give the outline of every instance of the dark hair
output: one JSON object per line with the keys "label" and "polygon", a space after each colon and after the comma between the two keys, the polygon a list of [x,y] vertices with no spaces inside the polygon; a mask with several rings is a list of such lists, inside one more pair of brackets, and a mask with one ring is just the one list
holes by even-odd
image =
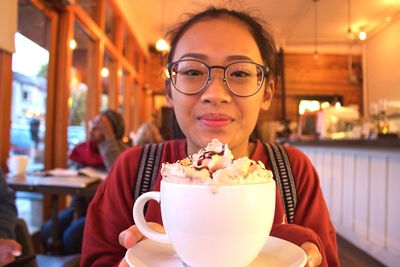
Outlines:
{"label": "dark hair", "polygon": [[122,139],[123,135],[124,135],[125,129],[124,120],[121,114],[113,110],[109,109],[108,109],[100,113],[103,115],[110,121],[113,131],[114,132],[117,139]]}
{"label": "dark hair", "polygon": [[[180,39],[189,28],[198,22],[203,20],[217,18],[229,17],[237,20],[245,25],[254,39],[259,49],[263,62],[270,70],[270,77],[276,81],[279,71],[277,52],[273,35],[268,24],[261,19],[252,15],[244,11],[210,6],[200,13],[189,14],[187,19],[178,24],[167,33],[170,41],[171,49],[168,54],[167,61],[172,62],[176,47]],[[181,138],[184,136],[174,115],[174,126],[176,127],[176,131],[173,137]],[[167,95],[170,95],[170,83],[166,79],[165,87]],[[254,130],[250,137],[251,142],[252,140],[257,139],[256,130]]]}
{"label": "dark hair", "polygon": [[270,30],[268,25],[259,18],[255,17],[244,11],[234,10],[224,8],[220,8],[211,6],[199,13],[195,14],[188,14],[189,18],[179,24],[168,32],[167,35],[169,37],[171,45],[171,49],[168,55],[168,62],[171,62],[175,53],[176,45],[187,30],[192,26],[198,22],[205,19],[211,18],[231,17],[241,22],[246,26],[256,42],[265,65],[269,67],[272,76],[275,80],[278,73],[277,54],[274,38]]}

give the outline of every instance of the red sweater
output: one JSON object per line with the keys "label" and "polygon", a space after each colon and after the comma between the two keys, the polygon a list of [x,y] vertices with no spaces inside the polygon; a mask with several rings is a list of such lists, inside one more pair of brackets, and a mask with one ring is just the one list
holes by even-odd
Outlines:
{"label": "red sweater", "polygon": [[[81,266],[116,266],[124,256],[126,251],[124,247],[120,246],[118,240],[119,233],[133,225],[132,210],[133,205],[132,192],[132,185],[134,184],[143,147],[134,147],[124,152],[117,160],[106,179],[100,186],[88,210],[84,234],[81,262]],[[319,183],[318,175],[307,157],[297,149],[290,146],[286,147],[295,180],[297,191],[297,205],[294,218],[294,224],[287,224],[281,196],[278,187],[276,193],[276,204],[274,224],[270,235],[287,240],[299,245],[307,241],[315,243],[319,248],[323,257],[322,266],[334,267],[339,265],[335,230],[331,222]],[[186,141],[169,141],[164,144],[161,162],[175,162],[186,157]],[[155,202],[149,202],[146,216],[147,220],[162,223],[159,205]],[[262,143],[258,141],[251,159],[262,161],[270,170],[270,164]],[[152,190],[159,191],[161,177],[160,172]]]}

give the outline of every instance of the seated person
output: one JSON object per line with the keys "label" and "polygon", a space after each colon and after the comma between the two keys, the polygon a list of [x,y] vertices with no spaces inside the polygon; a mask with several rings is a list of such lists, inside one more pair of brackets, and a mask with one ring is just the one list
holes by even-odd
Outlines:
{"label": "seated person", "polygon": [[17,219],[17,210],[15,204],[15,197],[14,193],[8,186],[3,176],[2,170],[0,168],[0,266],[4,266],[14,261],[16,256],[20,256],[22,251],[21,250],[21,245],[15,241],[15,227]]}
{"label": "seated person", "polygon": [[[109,171],[112,167],[115,160],[127,147],[122,141],[125,130],[123,117],[119,113],[112,110],[107,110],[102,112],[89,122],[89,140],[76,146],[69,155],[69,158],[77,168],[86,167],[92,167],[97,169]],[[87,207],[91,199],[84,197],[74,197],[70,206],[60,212],[58,216],[59,220],[59,236],[62,242],[61,253],[67,255],[80,253]],[[44,245],[51,236],[51,220],[44,224],[41,231]]]}
{"label": "seated person", "polygon": [[154,115],[153,115],[151,119],[149,121],[142,123],[137,132],[136,137],[135,145],[141,145],[155,143],[160,143],[164,141],[164,139],[160,132],[160,131],[156,124],[156,119]]}

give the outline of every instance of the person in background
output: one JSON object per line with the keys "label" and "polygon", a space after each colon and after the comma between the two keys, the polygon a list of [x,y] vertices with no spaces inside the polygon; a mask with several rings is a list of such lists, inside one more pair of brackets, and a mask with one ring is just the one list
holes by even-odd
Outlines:
{"label": "person in background", "polygon": [[0,169],[0,267],[8,264],[14,261],[16,257],[21,255],[22,251],[21,245],[15,240],[15,228],[17,220],[17,209],[15,203],[15,194],[8,186],[3,175],[1,168]]}
{"label": "person in background", "polygon": [[39,135],[40,124],[40,120],[38,117],[34,116],[33,116],[30,121],[29,124],[30,128],[30,132],[31,140],[33,141],[34,145],[33,149],[32,150],[32,156],[35,161],[38,160],[39,154],[39,150],[38,152],[40,138]]}
{"label": "person in background", "polygon": [[141,124],[136,134],[135,145],[141,145],[153,143],[160,143],[164,141],[164,139],[160,132],[160,131],[156,124],[156,116],[153,114],[150,120]]}
{"label": "person in background", "polygon": [[[99,114],[89,122],[89,137],[87,142],[81,143],[74,147],[69,156],[69,158],[78,169],[84,167],[92,167],[101,170],[109,171],[112,167],[115,160],[128,146],[122,142],[125,130],[124,120],[121,114],[112,110],[105,110]],[[71,205],[59,213],[59,235],[62,241],[62,254],[68,255],[73,254],[81,253],[81,246],[87,208],[92,198],[80,197],[73,197]],[[46,244],[51,235],[52,222],[48,220],[41,229],[43,243]]]}
{"label": "person in background", "polygon": [[89,122],[89,140],[76,146],[69,155],[69,159],[76,164],[76,168],[85,167],[92,167],[102,169],[109,171],[118,155],[127,148],[127,145],[122,142],[125,130],[124,120],[121,114],[115,111],[109,109],[102,112]]}
{"label": "person in background", "polygon": [[[259,139],[251,141],[250,137],[255,128],[260,111],[267,111],[271,104],[278,72],[276,45],[271,32],[257,19],[245,12],[231,9],[211,7],[201,12],[194,14],[170,31],[171,49],[167,58],[169,75],[166,85],[167,99],[174,109],[176,117],[185,139],[164,142],[160,159],[160,163],[173,162],[183,159],[204,147],[214,138],[228,145],[235,158],[246,156],[255,161],[262,161],[267,169],[271,169],[271,161],[263,144]],[[136,185],[138,171],[144,146],[135,146],[123,153],[118,159],[105,181],[100,185],[88,210],[81,260],[81,266],[128,266],[124,258],[126,250],[142,240],[143,236],[134,224],[132,216],[133,199],[132,192]],[[318,174],[305,154],[294,147],[285,146],[296,189],[297,203],[292,223],[288,223],[283,202],[276,201],[274,222],[271,232],[272,236],[287,240],[300,246],[307,255],[307,266],[340,267],[338,256],[335,231],[320,187]],[[150,201],[146,211],[146,221],[157,223],[162,229],[162,218],[159,204]],[[159,191],[162,178],[159,167],[157,176],[151,191]],[[277,185],[277,201],[280,195],[279,189]]]}

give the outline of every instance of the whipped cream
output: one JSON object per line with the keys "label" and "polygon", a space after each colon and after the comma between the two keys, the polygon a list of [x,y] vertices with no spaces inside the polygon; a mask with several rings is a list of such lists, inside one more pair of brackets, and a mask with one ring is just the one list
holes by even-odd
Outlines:
{"label": "whipped cream", "polygon": [[210,143],[196,153],[186,158],[175,163],[163,163],[161,170],[162,177],[165,181],[188,184],[208,184],[216,186],[231,185],[248,184],[269,182],[273,180],[272,172],[266,169],[264,165],[261,161],[256,162],[246,157],[235,159],[228,145],[222,143],[217,139],[213,139]]}

